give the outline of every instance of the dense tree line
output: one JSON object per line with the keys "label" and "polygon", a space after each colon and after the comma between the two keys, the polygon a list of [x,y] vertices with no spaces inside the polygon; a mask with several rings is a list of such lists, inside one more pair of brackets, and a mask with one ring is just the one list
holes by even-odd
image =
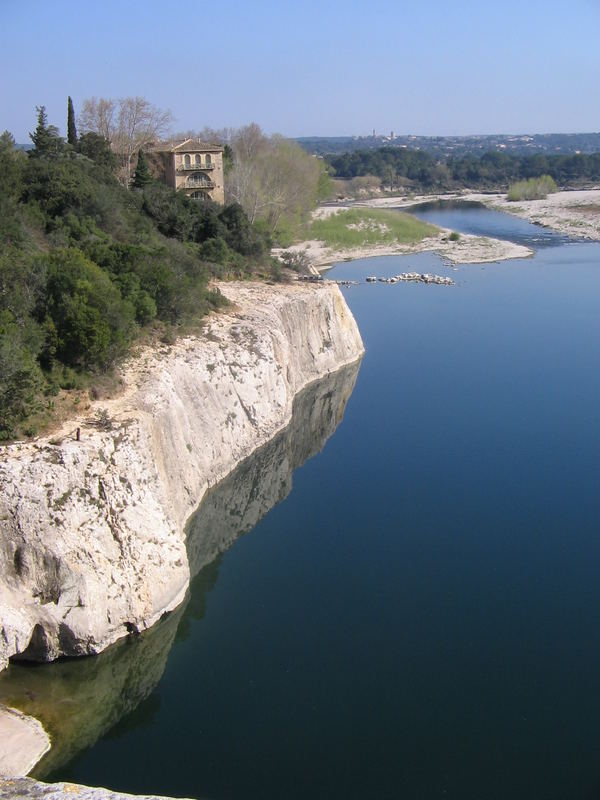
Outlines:
{"label": "dense tree line", "polygon": [[69,103],[69,145],[48,122],[44,107],[38,109],[38,124],[31,136],[34,147],[26,154],[15,149],[13,137],[6,132],[0,136],[0,437],[7,438],[29,428],[24,421],[51,403],[51,397],[76,376],[108,370],[122,356],[141,329],[151,323],[169,326],[196,319],[225,300],[208,286],[211,276],[244,275],[269,264],[267,237],[252,226],[240,204],[221,206],[193,201],[163,185],[150,181],[142,158],[136,188],[127,191],[115,176],[119,166],[105,138],[93,131],[77,136]]}
{"label": "dense tree line", "polygon": [[505,191],[512,182],[549,175],[559,186],[568,187],[582,186],[600,181],[600,153],[564,155],[512,155],[501,152],[489,152],[479,157],[472,155],[457,158],[439,159],[425,151],[389,147],[376,150],[366,150],[325,157],[332,174],[341,178],[353,178],[368,175],[378,176],[385,188],[396,189],[404,187],[424,191],[468,188]]}

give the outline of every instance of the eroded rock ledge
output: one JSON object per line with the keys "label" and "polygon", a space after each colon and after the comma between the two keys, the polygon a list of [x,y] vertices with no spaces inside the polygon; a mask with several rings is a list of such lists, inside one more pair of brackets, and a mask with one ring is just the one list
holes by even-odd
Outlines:
{"label": "eroded rock ledge", "polygon": [[[269,287],[263,284],[224,284],[221,289],[235,304],[234,310],[209,319],[203,338],[186,338],[169,348],[144,352],[124,368],[125,394],[110,402],[100,403],[111,422],[105,429],[77,420],[55,437],[4,447],[0,454],[0,670],[13,655],[40,660],[96,653],[131,631],[146,629],[183,600],[190,577],[184,535],[184,525],[208,488],[229,473],[234,466],[289,423],[294,395],[309,383],[357,359],[364,350],[358,328],[338,288],[334,285]],[[71,431],[79,425],[82,439],[77,442]]]}
{"label": "eroded rock ledge", "polygon": [[47,784],[27,778],[0,779],[0,800],[63,800],[67,798],[77,798],[77,800],[133,800],[170,800],[159,796],[141,795],[132,795],[124,793],[111,791],[107,789],[90,787],[69,783]]}

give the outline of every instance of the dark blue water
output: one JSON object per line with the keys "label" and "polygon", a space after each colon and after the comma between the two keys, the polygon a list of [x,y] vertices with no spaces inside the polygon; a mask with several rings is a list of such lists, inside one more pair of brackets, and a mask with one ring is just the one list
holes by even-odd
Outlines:
{"label": "dark blue water", "polygon": [[491,210],[479,203],[467,201],[446,201],[442,200],[419,204],[404,210],[429,223],[442,226],[462,233],[493,237],[518,243],[536,249],[573,242],[568,237],[551,230],[516,217],[511,217],[507,220],[508,215]]}
{"label": "dark blue water", "polygon": [[[47,776],[133,791],[207,798],[407,798],[411,800],[589,800],[600,797],[600,544],[598,516],[600,479],[600,244],[573,244],[541,249],[533,259],[463,267],[449,273],[432,254],[344,263],[329,276],[352,279],[414,269],[453,275],[456,287],[405,284],[352,286],[346,294],[366,342],[366,354],[341,424],[327,441],[344,409],[348,381],[306,402],[290,441],[252,466],[214,502],[203,526],[214,532],[242,496],[245,510],[265,497],[265,508],[286,496],[290,480],[282,472],[324,447],[293,474],[293,491],[218,560],[198,574],[172,646],[164,634],[165,671],[155,687],[142,690],[130,676],[120,681],[119,702],[132,682],[137,692],[133,705],[96,744]],[[142,668],[110,664],[110,674],[140,674]],[[516,222],[501,214],[507,237]],[[308,419],[313,404],[323,425]]]}

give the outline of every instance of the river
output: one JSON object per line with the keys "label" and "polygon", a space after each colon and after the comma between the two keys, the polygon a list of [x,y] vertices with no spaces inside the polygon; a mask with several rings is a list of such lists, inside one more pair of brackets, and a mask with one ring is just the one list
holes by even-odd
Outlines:
{"label": "river", "polygon": [[417,209],[416,214],[462,232],[486,233],[527,244],[537,250],[533,258],[450,269],[434,254],[369,259],[336,265],[328,277],[350,280],[414,270],[453,276],[456,286],[361,284],[344,290],[367,347],[362,364],[311,388],[299,399],[291,427],[211,493],[190,525],[190,553],[197,572],[186,607],[149,633],[93,659],[39,667],[12,666],[0,680],[0,699],[11,699],[42,718],[64,742],[39,765],[38,775],[136,792],[228,800],[317,798],[439,800],[592,800],[600,790],[600,537],[597,530],[600,477],[600,244],[575,243],[507,215],[482,209],[451,207]]}

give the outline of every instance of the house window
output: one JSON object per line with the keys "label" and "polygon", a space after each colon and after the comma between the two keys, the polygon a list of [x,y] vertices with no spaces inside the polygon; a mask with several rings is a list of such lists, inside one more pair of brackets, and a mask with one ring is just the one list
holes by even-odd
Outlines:
{"label": "house window", "polygon": [[195,191],[190,194],[190,198],[196,200],[204,200],[208,199],[208,195],[204,192],[200,191]]}
{"label": "house window", "polygon": [[211,165],[211,158],[210,154],[207,154],[206,157],[206,166]]}
{"label": "house window", "polygon": [[189,153],[184,156],[184,163],[186,167],[189,167],[191,165],[191,161]]}
{"label": "house window", "polygon": [[200,154],[196,154],[195,157],[195,163],[198,165],[200,165],[202,160]]}

